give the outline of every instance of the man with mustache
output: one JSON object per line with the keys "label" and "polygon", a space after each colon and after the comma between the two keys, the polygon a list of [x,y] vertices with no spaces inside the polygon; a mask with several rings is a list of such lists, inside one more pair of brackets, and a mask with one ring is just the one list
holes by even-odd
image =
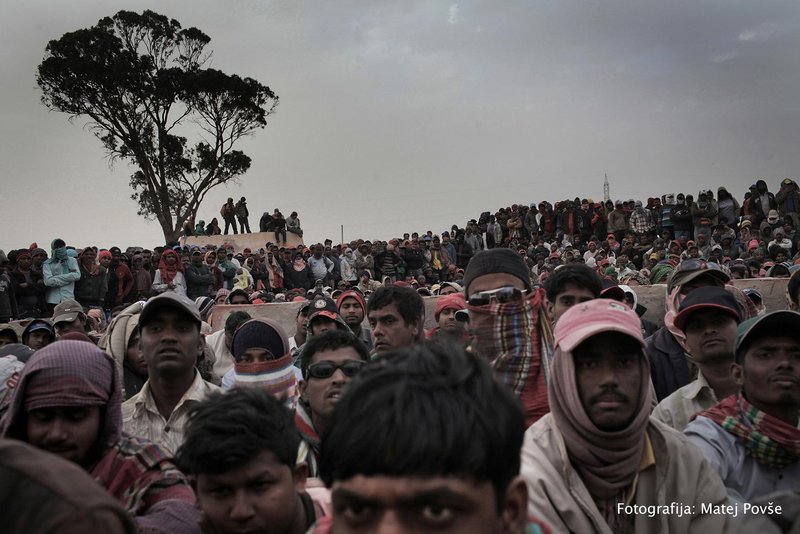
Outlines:
{"label": "man with mustache", "polygon": [[685,432],[691,442],[701,449],[722,479],[732,499],[740,501],[751,501],[777,491],[800,491],[800,430],[797,425],[800,412],[800,313],[782,310],[744,321],[739,325],[736,338],[735,361],[731,366],[731,374],[741,390],[701,413],[686,428]]}
{"label": "man with mustache", "polygon": [[93,344],[85,341],[59,340],[37,351],[22,370],[7,412],[0,425],[0,437],[20,440],[73,462],[84,469],[112,496],[116,498],[137,522],[140,529],[147,532],[196,532],[198,516],[195,506],[195,496],[187,481],[164,450],[151,442],[122,433],[121,397],[122,387],[114,360]]}
{"label": "man with mustache", "polygon": [[[561,316],[555,327],[555,348],[548,385],[551,412],[527,430],[522,451],[522,474],[528,485],[528,510],[550,524],[555,532],[672,532],[711,534],[724,531],[730,516],[711,513],[706,506],[726,504],[727,496],[722,482],[699,450],[690,446],[684,435],[649,417],[651,398],[649,370],[639,318],[633,310],[611,299],[596,299],[573,306]],[[648,513],[651,507],[663,507],[659,513]]]}

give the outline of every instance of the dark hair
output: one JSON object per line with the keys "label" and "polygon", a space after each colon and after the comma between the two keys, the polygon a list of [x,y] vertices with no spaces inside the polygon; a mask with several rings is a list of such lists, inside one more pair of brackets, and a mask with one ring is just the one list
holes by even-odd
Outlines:
{"label": "dark hair", "polygon": [[175,456],[176,462],[182,471],[190,475],[224,473],[247,463],[264,451],[271,451],[280,462],[294,470],[301,438],[292,414],[282,402],[260,388],[236,387],[225,393],[214,393],[190,407],[186,423],[184,440]]}
{"label": "dark hair", "polygon": [[795,271],[790,278],[787,285],[787,295],[790,301],[796,305],[798,302],[798,290],[800,290],[800,274],[798,274],[800,271]]}
{"label": "dark hair", "polygon": [[423,298],[413,288],[394,285],[390,285],[381,287],[371,294],[367,304],[367,313],[387,306],[395,303],[399,313],[407,325],[413,322],[420,322],[423,320],[425,311]]}
{"label": "dark hair", "polygon": [[53,248],[61,248],[66,246],[65,240],[58,238],[54,240],[52,244]]}
{"label": "dark hair", "polygon": [[355,336],[352,332],[343,330],[336,329],[327,331],[317,336],[312,336],[303,347],[301,354],[301,368],[303,376],[306,376],[306,372],[315,354],[322,351],[333,350],[347,347],[351,347],[356,350],[361,360],[365,361],[369,361],[369,353],[363,342]]}
{"label": "dark hair", "polygon": [[242,324],[251,319],[251,317],[249,313],[242,311],[234,311],[226,318],[224,330],[228,333],[233,334]]}
{"label": "dark hair", "polygon": [[322,440],[319,468],[322,479],[329,489],[335,480],[346,480],[358,475],[373,476],[455,476],[480,482],[490,481],[495,490],[497,509],[501,511],[504,496],[509,484],[519,473],[525,422],[521,407],[508,388],[495,379],[489,365],[447,339],[435,342],[405,347],[364,367],[349,385],[335,410]]}
{"label": "dark hair", "polygon": [[566,286],[571,284],[587,289],[592,292],[595,298],[599,298],[602,287],[601,279],[597,272],[584,264],[569,264],[556,270],[547,279],[544,284],[547,297],[550,302],[555,302],[557,296],[566,290]]}

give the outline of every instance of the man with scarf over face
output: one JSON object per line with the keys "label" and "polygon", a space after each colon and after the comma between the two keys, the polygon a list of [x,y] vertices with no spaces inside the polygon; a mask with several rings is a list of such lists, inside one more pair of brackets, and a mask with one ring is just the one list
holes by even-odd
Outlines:
{"label": "man with scarf over face", "polygon": [[643,349],[644,341],[638,316],[627,306],[609,299],[596,299],[574,306],[566,311],[555,327],[555,349],[548,386],[552,411],[527,430],[522,451],[522,474],[528,485],[528,510],[549,523],[556,532],[646,533],[723,533],[732,517],[708,509],[728,502],[722,482],[702,454],[680,433],[649,417],[651,398],[648,361]]}
{"label": "man with scarf over face", "polygon": [[737,329],[735,359],[730,370],[741,391],[726,398],[718,404],[702,412],[686,427],[685,432],[691,442],[700,448],[722,479],[732,499],[739,501],[753,501],[777,491],[800,491],[800,430],[797,425],[800,412],[800,312],[781,310],[742,322]]}
{"label": "man with scarf over face", "polygon": [[546,298],[544,289],[532,291],[529,269],[522,258],[510,248],[497,248],[479,252],[473,257],[466,269],[464,283],[471,328],[474,338],[470,349],[490,362],[497,379],[509,387],[522,404],[528,427],[549,411],[547,393],[548,354],[552,336],[545,306]]}
{"label": "man with scarf over face", "polygon": [[82,341],[62,340],[41,349],[30,359],[21,373],[8,410],[0,426],[0,437],[18,439],[74,462],[83,468],[134,516],[140,528],[150,532],[196,532],[198,516],[194,507],[195,497],[185,478],[162,449],[151,442],[135,438],[122,432],[121,402],[121,387],[116,367],[111,357],[92,344]]}
{"label": "man with scarf over face", "polygon": [[74,285],[81,277],[80,269],[76,258],[68,256],[66,245],[63,239],[54,239],[51,245],[52,256],[42,264],[42,268],[44,284],[47,288],[46,295],[46,301],[48,308],[51,313],[55,306],[64,300],[74,299]]}

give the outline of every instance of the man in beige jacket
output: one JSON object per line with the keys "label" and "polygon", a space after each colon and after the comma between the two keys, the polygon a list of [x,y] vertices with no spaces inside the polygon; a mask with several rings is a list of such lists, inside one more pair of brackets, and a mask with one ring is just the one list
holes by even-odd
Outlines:
{"label": "man in beige jacket", "polygon": [[528,511],[549,523],[555,532],[608,533],[646,532],[651,534],[674,532],[711,534],[725,531],[735,520],[733,507],[727,508],[727,495],[722,482],[699,451],[681,434],[650,418],[651,390],[649,383],[649,365],[643,350],[644,342],[638,317],[632,310],[613,300],[597,299],[576,305],[566,311],[556,325],[555,336],[556,347],[548,387],[551,412],[527,430],[522,451],[522,474],[528,485]]}

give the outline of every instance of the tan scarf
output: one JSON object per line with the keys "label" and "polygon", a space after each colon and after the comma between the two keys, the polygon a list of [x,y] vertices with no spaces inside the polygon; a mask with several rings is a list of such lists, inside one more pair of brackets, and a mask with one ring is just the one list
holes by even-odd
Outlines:
{"label": "tan scarf", "polygon": [[552,416],[563,438],[570,460],[592,496],[596,500],[607,500],[616,496],[632,483],[638,471],[644,448],[646,427],[649,421],[650,409],[649,363],[643,353],[640,359],[640,394],[636,416],[629,426],[623,430],[612,432],[603,431],[597,428],[584,410],[578,391],[575,375],[574,359],[571,352],[564,352],[557,348],[551,365],[548,389]]}

